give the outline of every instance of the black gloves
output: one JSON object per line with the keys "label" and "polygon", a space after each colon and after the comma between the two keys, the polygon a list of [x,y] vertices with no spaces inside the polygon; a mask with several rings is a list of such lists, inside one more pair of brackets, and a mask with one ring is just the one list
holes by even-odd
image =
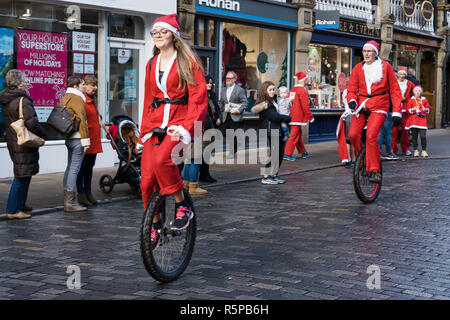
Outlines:
{"label": "black gloves", "polygon": [[360,112],[362,112],[360,113],[366,116],[369,117],[371,113],[371,111],[365,108],[362,108]]}
{"label": "black gloves", "polygon": [[353,100],[354,101],[350,101],[348,105],[351,110],[355,110],[357,107],[357,102]]}
{"label": "black gloves", "polygon": [[399,126],[401,122],[401,118],[397,116],[393,116],[392,119],[393,126]]}

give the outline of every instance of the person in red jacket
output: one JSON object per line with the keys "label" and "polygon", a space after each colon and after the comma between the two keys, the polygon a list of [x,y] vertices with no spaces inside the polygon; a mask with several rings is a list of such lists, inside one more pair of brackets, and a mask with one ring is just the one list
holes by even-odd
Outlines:
{"label": "person in red jacket", "polygon": [[[397,75],[398,81],[402,96],[402,106],[401,131],[400,142],[401,148],[403,155],[410,156],[409,143],[408,130],[405,128],[408,117],[408,113],[406,111],[406,106],[408,101],[412,95],[413,89],[415,85],[410,81],[406,79],[407,71],[405,67],[402,67],[398,70]],[[391,144],[392,152],[397,154],[398,150],[398,138],[400,126],[394,126],[392,130],[392,137]]]}
{"label": "person in red jacket", "polygon": [[101,129],[99,119],[99,114],[96,105],[97,81],[96,76],[90,75],[83,78],[87,87],[84,94],[86,99],[84,106],[86,114],[86,117],[90,140],[90,147],[86,150],[77,179],[77,185],[78,201],[82,206],[95,205],[98,203],[93,196],[91,190],[92,179],[97,153],[103,153],[101,141]]}
{"label": "person in red jacket", "polygon": [[347,101],[350,109],[355,110],[351,122],[349,137],[352,144],[355,149],[355,154],[359,153],[362,147],[361,135],[367,123],[366,140],[366,170],[371,173],[369,181],[375,183],[381,182],[380,157],[380,151],[378,141],[380,130],[383,125],[388,112],[389,112],[390,100],[392,101],[392,117],[394,126],[399,126],[402,117],[401,108],[401,91],[392,66],[378,57],[379,51],[379,44],[374,41],[368,41],[363,47],[363,54],[364,60],[353,68],[349,79],[348,88]]}
{"label": "person in red jacket", "polygon": [[422,89],[420,86],[416,86],[413,90],[414,95],[408,102],[406,108],[409,115],[406,125],[406,129],[411,131],[412,135],[412,139],[414,150],[414,157],[419,157],[418,144],[418,137],[420,134],[422,151],[421,154],[422,157],[428,157],[427,148],[426,131],[427,133],[427,120],[426,116],[430,113],[430,107],[428,102],[426,98],[422,96]]}
{"label": "person in red jacket", "polygon": [[[143,114],[137,148],[143,150],[141,162],[141,188],[144,207],[148,205],[149,200],[159,186],[161,195],[173,195],[176,203],[176,217],[172,224],[172,230],[181,230],[187,227],[194,214],[184,197],[183,191],[184,185],[180,175],[179,170],[173,159],[180,158],[178,153],[180,142],[185,149],[194,139],[194,123],[198,122],[201,129],[207,108],[207,90],[202,66],[198,58],[187,44],[180,38],[180,29],[176,13],[156,19],[152,29],[152,34],[155,44],[153,51],[154,56],[146,66],[145,88]],[[156,214],[151,233],[152,250],[156,250],[159,244],[160,237],[157,230],[162,222]],[[168,135],[160,142],[165,131]]]}
{"label": "person in red jacket", "polygon": [[308,77],[304,72],[299,72],[295,75],[297,78],[299,83],[289,92],[289,99],[293,101],[290,111],[291,122],[289,123],[291,130],[289,138],[286,143],[284,154],[284,160],[294,161],[297,159],[292,156],[295,148],[296,148],[303,158],[310,157],[302,141],[302,131],[301,127],[308,125],[309,122],[313,123],[314,118],[310,109],[309,102],[309,96],[307,91],[304,87],[305,83]]}

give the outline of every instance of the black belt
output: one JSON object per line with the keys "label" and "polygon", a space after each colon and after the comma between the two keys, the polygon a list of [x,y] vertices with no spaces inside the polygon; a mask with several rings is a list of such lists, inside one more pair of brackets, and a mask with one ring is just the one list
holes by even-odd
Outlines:
{"label": "black belt", "polygon": [[152,105],[153,108],[157,108],[162,104],[166,104],[183,105],[187,105],[188,103],[188,97],[187,95],[179,99],[173,100],[167,99],[169,98],[159,99],[155,97],[153,100]]}
{"label": "black belt", "polygon": [[368,97],[366,98],[371,98],[376,96],[380,96],[388,94],[387,92],[380,94],[376,94],[367,96],[362,94],[359,94],[359,96]]}

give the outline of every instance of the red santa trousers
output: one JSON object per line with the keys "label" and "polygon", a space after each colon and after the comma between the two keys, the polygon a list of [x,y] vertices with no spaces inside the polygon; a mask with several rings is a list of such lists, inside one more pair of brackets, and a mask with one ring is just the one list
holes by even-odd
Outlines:
{"label": "red santa trousers", "polygon": [[[384,123],[386,116],[384,113],[372,112],[367,123],[366,138],[366,170],[371,171],[375,170],[380,171],[380,151],[378,142],[378,138],[380,134],[380,130]],[[349,131],[349,138],[355,150],[355,154],[359,154],[362,146],[361,141],[361,134],[365,126],[367,117],[361,113],[359,116],[353,115]]]}
{"label": "red santa trousers", "polygon": [[[408,118],[408,116],[406,112],[402,112],[401,125],[401,132],[400,143],[402,152],[405,153],[408,149],[409,151],[409,143],[408,130],[404,127],[406,127],[406,122]],[[392,139],[391,143],[392,151],[396,153],[397,153],[398,149],[398,143],[399,127],[397,126],[393,126],[392,133]]]}
{"label": "red santa trousers", "polygon": [[145,142],[141,162],[141,187],[143,204],[145,209],[154,192],[156,191],[158,186],[162,195],[169,195],[181,190],[183,190],[184,185],[179,173],[178,166],[171,160],[179,157],[179,148],[175,148],[180,142],[179,140],[173,141],[168,134],[160,145],[152,145],[158,142],[158,138],[153,136]]}
{"label": "red santa trousers", "polygon": [[290,136],[286,143],[285,151],[284,154],[292,157],[295,147],[298,151],[301,155],[302,154],[306,152],[306,149],[302,140],[302,131],[301,126],[297,125],[291,125],[290,128]]}

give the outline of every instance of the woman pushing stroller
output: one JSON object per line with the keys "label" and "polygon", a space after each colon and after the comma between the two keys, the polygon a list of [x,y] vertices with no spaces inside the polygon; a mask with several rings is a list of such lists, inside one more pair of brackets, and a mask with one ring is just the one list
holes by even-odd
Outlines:
{"label": "woman pushing stroller", "polygon": [[[206,85],[202,67],[197,57],[186,43],[181,39],[179,25],[176,13],[156,19],[151,34],[154,40],[153,57],[146,67],[144,108],[137,148],[143,150],[141,162],[141,188],[144,207],[148,205],[149,200],[159,186],[161,195],[173,195],[176,203],[176,216],[172,226],[172,230],[181,230],[186,228],[193,216],[193,212],[184,198],[183,190],[184,186],[177,165],[172,160],[180,156],[173,151],[179,149],[175,147],[182,143],[187,147],[193,138],[194,132],[194,122],[198,121],[202,123],[206,113],[207,101]],[[159,241],[156,229],[160,223],[159,216],[155,216],[151,237],[152,245]]]}

